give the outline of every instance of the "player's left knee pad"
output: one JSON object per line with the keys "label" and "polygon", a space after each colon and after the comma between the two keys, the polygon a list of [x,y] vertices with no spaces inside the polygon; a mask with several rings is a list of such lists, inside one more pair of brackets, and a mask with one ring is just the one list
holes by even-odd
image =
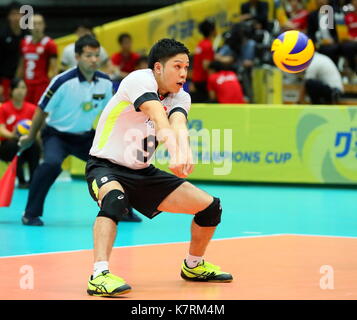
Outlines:
{"label": "player's left knee pad", "polygon": [[216,226],[220,223],[221,219],[222,209],[220,203],[220,199],[218,198],[214,198],[213,202],[205,209],[195,214],[194,220],[196,224],[202,227],[211,227]]}
{"label": "player's left knee pad", "polygon": [[122,191],[115,189],[107,193],[102,200],[100,213],[99,211],[98,216],[107,217],[113,220],[116,224],[120,221],[123,216],[127,215],[128,211],[128,200],[126,195]]}

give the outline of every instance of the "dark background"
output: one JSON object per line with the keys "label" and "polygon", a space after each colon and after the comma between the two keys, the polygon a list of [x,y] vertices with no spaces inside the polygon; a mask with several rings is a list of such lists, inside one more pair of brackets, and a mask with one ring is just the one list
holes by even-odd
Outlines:
{"label": "dark background", "polygon": [[[44,15],[47,25],[46,34],[54,38],[66,35],[72,33],[79,21],[88,20],[93,27],[99,25],[109,22],[143,13],[160,8],[186,1],[184,0],[95,0],[18,0],[18,2],[24,5],[31,5],[36,13],[40,13]],[[7,5],[13,1],[9,0],[0,0],[0,25],[3,26],[5,22],[6,12]]]}

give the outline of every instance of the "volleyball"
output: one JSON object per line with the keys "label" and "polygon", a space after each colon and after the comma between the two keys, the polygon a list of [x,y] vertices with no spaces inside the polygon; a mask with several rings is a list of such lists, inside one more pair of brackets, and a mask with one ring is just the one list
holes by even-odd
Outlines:
{"label": "volleyball", "polygon": [[22,120],[17,123],[16,130],[19,135],[27,135],[29,132],[32,122],[32,121],[28,119],[23,119],[25,120]]}
{"label": "volleyball", "polygon": [[312,40],[307,37],[304,33],[295,30],[291,30],[285,32],[281,34],[273,41],[271,49],[273,57],[273,60],[276,66],[283,71],[290,73],[298,73],[304,71],[308,67],[312,60],[315,51],[314,46]]}

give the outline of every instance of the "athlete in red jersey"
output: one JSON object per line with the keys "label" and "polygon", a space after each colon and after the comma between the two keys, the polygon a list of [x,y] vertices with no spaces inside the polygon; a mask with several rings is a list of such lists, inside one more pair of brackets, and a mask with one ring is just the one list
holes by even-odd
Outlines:
{"label": "athlete in red jersey", "polygon": [[127,76],[130,72],[134,71],[138,61],[140,59],[140,55],[132,51],[132,38],[128,33],[124,33],[119,35],[118,39],[118,43],[122,50],[113,54],[110,60],[117,70],[115,70],[119,73],[119,77],[122,79]]}
{"label": "athlete in red jersey", "polygon": [[225,70],[224,66],[218,61],[212,61],[209,66],[210,75],[209,75],[207,84],[210,100],[216,102],[221,103],[225,103],[240,104],[245,103],[242,88],[237,77],[236,73],[230,70]]}
{"label": "athlete in red jersey", "polygon": [[26,37],[22,41],[20,46],[22,58],[19,65],[18,74],[19,77],[24,79],[28,90],[26,100],[34,104],[37,104],[42,94],[48,85],[51,78],[57,74],[57,46],[53,40],[49,37],[44,35],[45,25],[44,19],[42,15],[37,14],[33,16],[33,23],[34,27],[31,31],[31,35]]}
{"label": "athlete in red jersey", "polygon": [[[4,103],[0,108],[0,159],[7,162],[11,161],[18,151],[19,149],[18,143],[19,135],[16,131],[16,126],[19,121],[27,119],[32,119],[36,108],[36,106],[25,101],[24,99],[26,95],[26,86],[23,80],[18,80],[14,79],[11,84],[11,99]],[[26,161],[28,164],[31,179],[33,173],[39,162],[40,156],[40,146],[38,141],[36,140],[34,144],[28,149],[21,153],[18,159],[17,171],[17,175],[19,183],[19,187],[23,188],[27,188],[28,184],[25,179],[23,171],[23,165]]]}
{"label": "athlete in red jersey", "polygon": [[352,39],[357,42],[357,0],[352,0],[351,3],[353,5],[354,9],[355,10],[347,13],[346,12],[345,19],[345,23],[348,29],[348,33],[352,41]]}
{"label": "athlete in red jersey", "polygon": [[357,0],[352,0],[351,3],[354,7],[354,11],[348,12],[345,16],[345,23],[348,29],[349,39],[341,44],[342,53],[348,61],[348,65],[352,72],[351,77],[354,82],[353,78],[357,79]]}
{"label": "athlete in red jersey", "polygon": [[216,34],[215,23],[208,20],[206,20],[199,24],[199,31],[205,37],[198,44],[195,51],[193,58],[192,79],[194,90],[191,94],[192,100],[194,102],[204,102],[208,100],[207,85],[208,72],[207,71],[209,63],[214,59],[214,51],[212,42]]}

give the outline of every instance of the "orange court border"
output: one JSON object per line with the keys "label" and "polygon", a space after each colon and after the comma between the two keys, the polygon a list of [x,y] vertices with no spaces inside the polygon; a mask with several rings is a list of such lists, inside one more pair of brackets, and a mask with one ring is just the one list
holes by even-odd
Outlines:
{"label": "orange court border", "polygon": [[[353,300],[357,298],[357,238],[326,236],[288,235],[270,235],[216,240],[212,240],[205,256],[207,260],[220,266],[225,271],[232,273],[234,278],[233,283],[201,283],[184,281],[180,277],[180,267],[188,249],[188,242],[122,247],[113,248],[110,264],[111,272],[125,279],[132,288],[131,292],[117,298],[127,300],[316,300]],[[76,251],[4,257],[0,257],[0,281],[1,285],[0,300],[88,300],[109,299],[98,297],[90,297],[86,292],[88,278],[92,271],[93,259],[92,249]],[[33,269],[33,288],[21,288],[25,274],[21,271],[24,265]],[[323,284],[327,276],[326,265],[332,273],[329,278],[332,282],[332,288],[326,288]]]}

